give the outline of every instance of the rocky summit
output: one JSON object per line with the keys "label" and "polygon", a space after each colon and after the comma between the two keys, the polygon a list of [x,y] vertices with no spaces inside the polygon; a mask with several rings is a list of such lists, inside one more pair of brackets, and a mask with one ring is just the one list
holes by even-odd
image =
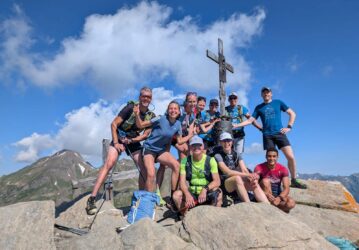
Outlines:
{"label": "rocky summit", "polygon": [[[359,244],[359,213],[353,209],[349,210],[343,204],[356,205],[347,194],[343,193],[344,188],[341,184],[323,181],[308,182],[308,190],[300,196],[301,190],[292,189],[293,196],[300,204],[293,209],[289,215],[271,205],[259,203],[241,203],[224,208],[220,208],[209,206],[199,206],[189,211],[183,219],[179,220],[175,214],[163,207],[156,208],[156,220],[143,219],[117,233],[117,229],[127,225],[124,211],[115,208],[109,200],[105,202],[90,231],[88,228],[94,217],[87,215],[84,209],[86,204],[87,197],[83,197],[55,219],[54,214],[54,203],[50,201],[37,201],[20,203],[0,208],[0,249],[279,249],[338,249],[333,244],[326,240],[327,236],[341,237]],[[81,236],[70,232],[54,228],[54,223],[76,229],[81,229],[85,234]],[[314,188],[322,196],[320,200],[314,202],[315,197],[312,191]],[[100,199],[97,203],[98,207],[102,203]],[[336,207],[331,205],[336,203],[340,204]],[[337,192],[333,195],[335,188]]]}

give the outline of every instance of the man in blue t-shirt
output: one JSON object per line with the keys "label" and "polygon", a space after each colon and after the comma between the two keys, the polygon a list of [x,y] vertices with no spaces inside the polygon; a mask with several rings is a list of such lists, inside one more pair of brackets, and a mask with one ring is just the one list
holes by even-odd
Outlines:
{"label": "man in blue t-shirt", "polygon": [[[264,150],[270,149],[276,146],[281,150],[287,159],[288,163],[288,167],[290,171],[291,175],[291,186],[293,187],[305,189],[307,188],[305,184],[300,183],[296,178],[296,163],[293,151],[289,141],[286,134],[291,131],[295,120],[296,116],[295,112],[284,103],[280,100],[272,100],[272,90],[267,87],[263,87],[261,91],[261,95],[264,102],[256,106],[252,116],[248,120],[243,122],[238,125],[241,126],[245,126],[254,122],[255,122],[258,117],[260,117],[262,122],[263,144]],[[283,127],[281,119],[281,112],[285,112],[289,115],[289,119],[287,127]]]}

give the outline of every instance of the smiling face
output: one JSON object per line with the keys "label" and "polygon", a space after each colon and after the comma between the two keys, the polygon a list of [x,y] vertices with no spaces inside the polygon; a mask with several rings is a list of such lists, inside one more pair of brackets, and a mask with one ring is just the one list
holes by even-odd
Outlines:
{"label": "smiling face", "polygon": [[224,152],[227,153],[231,153],[233,141],[230,139],[224,139],[226,140],[221,140],[220,143],[222,147]]}
{"label": "smiling face", "polygon": [[187,95],[186,100],[186,106],[188,106],[188,109],[192,111],[193,111],[197,104],[197,96],[193,94],[191,95]]}
{"label": "smiling face", "polygon": [[200,143],[196,144],[198,143],[190,145],[190,149],[191,151],[193,156],[197,158],[198,157],[200,157],[204,149],[204,148],[203,144]]}
{"label": "smiling face", "polygon": [[197,105],[199,112],[203,111],[205,109],[206,103],[204,100],[200,100],[200,102],[199,100]]}
{"label": "smiling face", "polygon": [[171,102],[168,107],[167,112],[169,118],[173,119],[177,119],[179,117],[180,113],[180,107],[178,103],[172,102]]}
{"label": "smiling face", "polygon": [[144,90],[142,91],[141,92],[139,98],[140,105],[145,106],[143,107],[148,107],[151,102],[152,98],[152,92],[150,91]]}
{"label": "smiling face", "polygon": [[261,95],[263,99],[264,102],[267,103],[271,101],[272,99],[272,92],[268,90],[263,90],[265,91],[262,91]]}
{"label": "smiling face", "polygon": [[278,160],[278,152],[274,151],[269,151],[271,150],[267,151],[266,155],[267,165],[270,168],[274,168]]}

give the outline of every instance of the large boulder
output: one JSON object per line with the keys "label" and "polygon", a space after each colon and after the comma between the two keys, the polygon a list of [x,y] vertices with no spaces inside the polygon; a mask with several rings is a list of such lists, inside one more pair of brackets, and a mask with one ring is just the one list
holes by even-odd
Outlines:
{"label": "large boulder", "polygon": [[180,230],[180,235],[191,241],[198,247],[202,249],[249,249],[253,248],[270,249],[274,248],[289,249],[337,249],[312,229],[303,223],[291,216],[268,204],[250,203],[242,203],[224,209],[210,206],[203,206],[197,207],[188,212],[183,221],[182,227]]}
{"label": "large boulder", "polygon": [[290,192],[290,196],[292,196],[298,204],[330,209],[340,210],[352,212],[359,213],[359,207],[351,193],[339,182],[333,181],[328,181],[308,180],[303,182],[309,187],[306,189],[301,189],[291,188]]}
{"label": "large boulder", "polygon": [[53,224],[54,226],[55,205],[53,201],[33,201],[29,202],[24,202],[11,205],[4,207],[0,207],[0,249],[55,249],[53,233],[54,234]]}
{"label": "large boulder", "polygon": [[170,249],[199,249],[193,245],[184,241],[179,237],[169,231],[164,227],[160,225],[148,218],[145,218],[132,225],[123,231],[120,235],[124,245],[124,249],[154,249],[158,250],[163,249],[165,250]]}
{"label": "large boulder", "polygon": [[[115,208],[110,201],[105,201],[95,220],[90,230],[88,229],[95,216],[88,216],[85,211],[86,203],[88,196],[86,196],[60,215],[56,220],[56,223],[62,225],[73,228],[85,230],[89,232],[83,236],[79,236],[62,230],[56,230],[56,236],[58,239],[56,243],[57,249],[121,249],[123,248],[121,240],[116,232],[116,228],[125,226],[127,224],[123,216],[122,211]],[[99,200],[96,205],[99,208],[103,200]]]}
{"label": "large boulder", "polygon": [[318,208],[302,205],[297,205],[291,212],[290,214],[299,220],[303,222],[313,229],[318,233],[323,236],[330,236],[343,237],[352,241],[359,243],[359,214],[349,212]]}

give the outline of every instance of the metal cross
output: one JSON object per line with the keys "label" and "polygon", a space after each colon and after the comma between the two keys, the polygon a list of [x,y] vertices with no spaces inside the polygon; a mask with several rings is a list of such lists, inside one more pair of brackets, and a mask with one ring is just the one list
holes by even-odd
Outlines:
{"label": "metal cross", "polygon": [[229,72],[234,73],[233,67],[229,64],[225,62],[225,58],[223,52],[223,44],[222,40],[218,37],[218,56],[208,50],[206,50],[207,57],[211,59],[218,64],[219,64],[219,91],[220,107],[220,111],[221,115],[225,115],[225,102],[226,96],[225,92],[224,85],[226,81],[226,70],[231,71]]}

